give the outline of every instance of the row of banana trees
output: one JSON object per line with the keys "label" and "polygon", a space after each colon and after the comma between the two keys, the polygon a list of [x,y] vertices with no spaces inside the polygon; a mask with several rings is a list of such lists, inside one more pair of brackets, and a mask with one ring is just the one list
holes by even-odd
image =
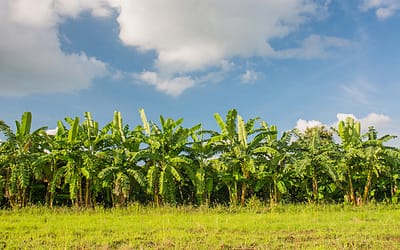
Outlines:
{"label": "row of banana trees", "polygon": [[132,129],[124,123],[120,112],[115,112],[111,122],[102,127],[93,119],[91,113],[86,112],[82,121],[77,117],[58,121],[56,133],[51,135],[45,127],[32,130],[32,114],[26,111],[16,123],[15,131],[0,119],[0,130],[6,140],[0,141],[0,204],[4,207],[21,207],[35,203],[45,204],[51,207],[55,205],[67,205],[91,207],[100,204],[111,206],[123,206],[131,202],[151,203],[159,206],[163,204],[214,204],[245,205],[250,197],[274,204],[278,203],[319,202],[345,202],[357,205],[364,204],[372,200],[397,203],[400,192],[398,185],[400,178],[400,149],[384,145],[395,136],[389,135],[378,137],[377,131],[371,126],[367,133],[361,134],[361,124],[351,118],[339,122],[337,128],[314,127],[302,132],[295,130],[279,133],[277,127],[255,118],[246,121],[233,109],[228,111],[225,118],[218,114],[213,114],[220,131],[204,130],[200,124],[189,128],[182,127],[183,119],[176,120],[160,116],[159,124],[148,120],[142,108],[139,112],[142,123]]}

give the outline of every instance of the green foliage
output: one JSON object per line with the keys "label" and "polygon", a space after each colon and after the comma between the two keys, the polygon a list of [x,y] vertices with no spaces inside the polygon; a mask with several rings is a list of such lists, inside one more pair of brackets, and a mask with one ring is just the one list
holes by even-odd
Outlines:
{"label": "green foliage", "polygon": [[[234,109],[228,111],[224,118],[219,114],[213,114],[220,131],[204,130],[200,124],[188,128],[184,127],[182,118],[174,119],[161,116],[158,123],[147,120],[144,110],[139,109],[141,124],[132,129],[124,123],[120,112],[116,111],[109,123],[101,128],[90,112],[85,112],[82,120],[78,117],[58,121],[55,135],[46,134],[46,128],[32,129],[32,114],[26,111],[16,123],[15,132],[5,122],[0,120],[0,132],[7,139],[0,142],[0,198],[2,206],[23,207],[37,201],[50,207],[54,204],[73,205],[77,207],[93,207],[100,203],[106,206],[125,206],[131,202],[153,203],[157,206],[172,204],[193,204],[210,206],[214,204],[244,205],[257,202],[270,204],[306,202],[315,203],[348,202],[358,206],[372,201],[397,203],[400,195],[400,152],[398,148],[385,146],[387,142],[396,137],[391,135],[378,136],[378,131],[372,127],[363,135],[360,122],[350,118],[340,121],[337,128],[327,129],[322,127],[310,128],[303,133],[296,130],[279,133],[277,126],[268,124],[258,118],[245,119]],[[340,140],[333,140],[335,132]]]}

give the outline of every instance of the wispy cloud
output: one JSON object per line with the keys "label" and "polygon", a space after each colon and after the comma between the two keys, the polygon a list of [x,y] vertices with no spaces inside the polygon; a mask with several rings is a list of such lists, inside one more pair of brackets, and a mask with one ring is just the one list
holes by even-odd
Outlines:
{"label": "wispy cloud", "polygon": [[354,82],[355,83],[341,85],[341,88],[351,99],[363,104],[367,104],[371,102],[370,101],[371,96],[377,92],[377,88],[371,83],[367,80],[363,79],[359,79]]}
{"label": "wispy cloud", "polygon": [[240,77],[242,83],[246,83],[247,84],[258,80],[261,74],[262,73],[251,70],[246,70]]}
{"label": "wispy cloud", "polygon": [[378,19],[383,20],[384,20],[393,16],[397,13],[396,12],[400,10],[400,1],[396,0],[363,0],[360,6],[361,10],[366,11],[373,9]]}
{"label": "wispy cloud", "polygon": [[140,74],[135,74],[134,77],[146,83],[155,87],[158,91],[166,93],[168,95],[176,97],[180,95],[184,91],[189,88],[193,87],[195,85],[195,81],[189,77],[183,76],[185,77],[164,78],[160,77],[158,73],[154,72],[147,71]]}
{"label": "wispy cloud", "polygon": [[308,37],[301,43],[300,47],[274,51],[274,57],[284,59],[289,59],[293,58],[302,59],[308,59],[325,58],[334,57],[338,51],[347,50],[356,46],[356,43],[349,40],[335,37],[322,36],[314,34]]}

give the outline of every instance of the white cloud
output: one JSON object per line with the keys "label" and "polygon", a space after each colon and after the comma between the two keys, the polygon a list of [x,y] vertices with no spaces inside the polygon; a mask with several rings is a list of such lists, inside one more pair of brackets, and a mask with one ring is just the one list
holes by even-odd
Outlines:
{"label": "white cloud", "polygon": [[[400,136],[400,130],[398,125],[387,115],[374,113],[370,113],[366,116],[361,118],[357,118],[354,114],[341,113],[337,113],[336,117],[337,120],[329,125],[317,120],[307,120],[299,119],[296,124],[296,128],[303,133],[309,128],[320,126],[324,126],[326,128],[337,128],[339,121],[345,121],[347,117],[350,117],[357,121],[361,122],[361,127],[362,133],[366,133],[371,125],[376,129],[378,133],[378,137],[380,137],[388,134],[389,135]],[[399,147],[400,143],[398,139],[393,139],[386,144],[389,146],[394,146]],[[336,135],[333,136],[336,141],[340,141],[340,138]]]}
{"label": "white cloud", "polygon": [[378,19],[383,20],[392,17],[396,12],[400,10],[400,1],[398,0],[363,0],[362,4],[360,6],[361,10],[366,11],[373,9],[375,10],[375,13]]}
{"label": "white cloud", "polygon": [[46,130],[46,134],[51,135],[56,135],[57,131],[58,131],[58,127],[54,128],[56,129],[50,129]]}
{"label": "white cloud", "polygon": [[[270,46],[269,41],[275,38],[283,38],[311,19],[323,16],[327,9],[328,1],[296,0],[273,0],[269,1],[253,0],[248,1],[236,0],[205,0],[201,1],[193,0],[174,0],[166,1],[149,0],[145,1],[121,1],[120,14],[117,20],[120,26],[120,38],[125,45],[132,46],[143,51],[151,50],[157,53],[153,70],[161,79],[173,79],[196,72],[197,75],[210,67],[214,67],[223,61],[235,57],[251,57],[255,56],[268,57],[303,58],[326,57],[326,49],[337,48],[347,46],[347,40],[326,37],[312,36],[305,41],[302,48],[295,50],[278,53]],[[194,86],[197,82],[189,84],[184,80],[185,87]]]}
{"label": "white cloud", "polygon": [[[379,137],[387,134],[392,135],[399,136],[400,134],[399,126],[393,121],[391,117],[384,114],[370,113],[366,116],[361,118],[357,118],[354,114],[345,114],[337,113],[337,121],[331,126],[337,127],[339,121],[343,120],[344,121],[347,117],[351,117],[357,121],[361,122],[361,127],[362,133],[366,133],[369,127],[373,126],[377,131]],[[396,139],[388,142],[388,145],[393,146],[397,146],[398,148],[400,142]]]}
{"label": "white cloud", "polygon": [[316,120],[307,120],[299,119],[296,124],[296,128],[302,132],[303,132],[308,128],[323,126],[327,128],[333,127],[337,127],[340,121],[345,121],[349,117],[361,123],[362,130],[365,132],[368,130],[368,127],[373,126],[379,131],[381,130],[385,132],[390,132],[392,125],[392,120],[388,115],[374,113],[370,113],[366,116],[361,118],[357,118],[354,114],[346,113],[337,113],[336,116],[336,121],[335,121],[329,125],[323,123],[323,122]]}
{"label": "white cloud", "polygon": [[53,5],[56,12],[61,16],[76,17],[82,12],[89,11],[93,16],[100,17],[107,17],[111,15],[115,9],[119,8],[120,0],[56,0]]}
{"label": "white cloud", "polygon": [[326,127],[322,122],[315,120],[307,120],[299,119],[296,124],[296,126],[295,128],[299,130],[299,131],[303,133],[309,128],[324,126]]}
{"label": "white cloud", "polygon": [[253,82],[258,80],[260,76],[260,73],[258,72],[256,72],[252,70],[246,70],[241,76],[241,81],[244,83],[248,83]]}
{"label": "white cloud", "polygon": [[353,100],[357,101],[363,104],[368,104],[370,99],[371,95],[377,93],[377,88],[367,80],[365,79],[360,78],[350,84],[345,84],[341,86],[342,90]]}
{"label": "white cloud", "polygon": [[336,117],[337,119],[338,120],[334,123],[335,127],[337,125],[339,121],[344,121],[349,117],[355,120],[357,119],[353,114],[341,113],[337,113]]}
{"label": "white cloud", "polygon": [[274,56],[277,58],[287,59],[288,58],[310,59],[321,58],[326,58],[335,56],[338,50],[347,49],[354,47],[355,43],[350,41],[350,40],[333,37],[321,36],[313,34],[308,37],[304,40],[299,48],[295,48],[275,51]]}
{"label": "white cloud", "polygon": [[393,128],[392,119],[388,116],[383,114],[371,113],[370,113],[366,116],[361,118],[357,118],[354,114],[350,114],[338,113],[337,116],[337,121],[333,124],[331,125],[336,128],[340,120],[341,121],[345,121],[347,117],[350,117],[357,121],[361,122],[361,128],[363,132],[366,132],[370,126],[372,126],[376,128],[380,134],[384,134],[388,133],[391,134],[395,134],[397,130]]}
{"label": "white cloud", "polygon": [[90,11],[94,14],[106,13],[102,9],[106,6],[106,1],[48,0],[35,1],[25,0],[0,0],[0,32],[1,36],[0,43],[0,95],[7,96],[11,95],[18,96],[36,93],[73,91],[89,87],[94,78],[107,74],[106,64],[94,58],[88,57],[83,53],[73,54],[66,54],[61,51],[57,28],[64,17],[74,17],[82,11]]}
{"label": "white cloud", "polygon": [[162,78],[155,72],[151,72],[147,71],[140,74],[133,76],[137,79],[139,79],[148,84],[154,86],[158,91],[163,92],[169,95],[174,96],[178,96],[184,91],[189,88],[193,87],[195,83],[196,82],[189,77]]}
{"label": "white cloud", "polygon": [[365,127],[363,128],[368,128],[369,126],[380,127],[384,127],[390,124],[392,120],[389,116],[382,114],[370,113],[365,117],[361,119],[360,120],[361,124]]}
{"label": "white cloud", "polygon": [[[143,51],[154,51],[157,56],[154,61],[153,68],[136,77],[163,92],[175,96],[213,76],[220,78],[229,66],[226,62],[235,57],[307,58],[321,58],[329,56],[338,49],[347,47],[352,44],[344,39],[312,35],[305,40],[299,48],[277,51],[271,47],[269,41],[278,38],[283,38],[310,20],[322,18],[326,15],[330,0],[319,1],[313,0],[251,0],[247,1],[237,0],[178,0],[160,1],[156,0],[136,1],[110,0],[0,0],[0,33],[2,37],[0,44],[0,79],[1,95],[24,95],[33,93],[71,91],[87,88],[95,78],[108,73],[104,63],[94,58],[89,58],[82,52],[78,54],[64,54],[60,48],[60,38],[57,33],[58,25],[67,18],[76,18],[83,12],[87,12],[96,17],[112,17],[117,14],[117,21],[120,27],[119,37],[124,44]],[[254,80],[258,76],[247,71],[242,80]],[[149,77],[149,72],[157,77]]]}
{"label": "white cloud", "polygon": [[5,23],[8,25],[17,24],[24,25],[32,27],[40,28],[47,27],[47,28],[52,27],[57,20],[57,15],[52,9],[52,0],[35,1],[23,0],[15,0],[11,1],[3,0],[0,2],[3,22],[8,19],[12,22]]}

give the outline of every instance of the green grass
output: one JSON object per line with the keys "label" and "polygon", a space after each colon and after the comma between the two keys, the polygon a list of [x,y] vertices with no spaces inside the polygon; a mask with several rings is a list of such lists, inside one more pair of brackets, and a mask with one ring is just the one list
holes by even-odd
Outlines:
{"label": "green grass", "polygon": [[400,249],[400,206],[392,206],[376,205],[359,208],[337,205],[294,205],[279,206],[272,208],[265,207],[249,208],[233,208],[219,207],[215,208],[171,207],[155,208],[133,205],[128,207],[108,210],[100,208],[93,210],[79,210],[68,208],[58,208],[51,210],[43,207],[29,208],[18,210],[0,210],[0,249],[144,249]]}

